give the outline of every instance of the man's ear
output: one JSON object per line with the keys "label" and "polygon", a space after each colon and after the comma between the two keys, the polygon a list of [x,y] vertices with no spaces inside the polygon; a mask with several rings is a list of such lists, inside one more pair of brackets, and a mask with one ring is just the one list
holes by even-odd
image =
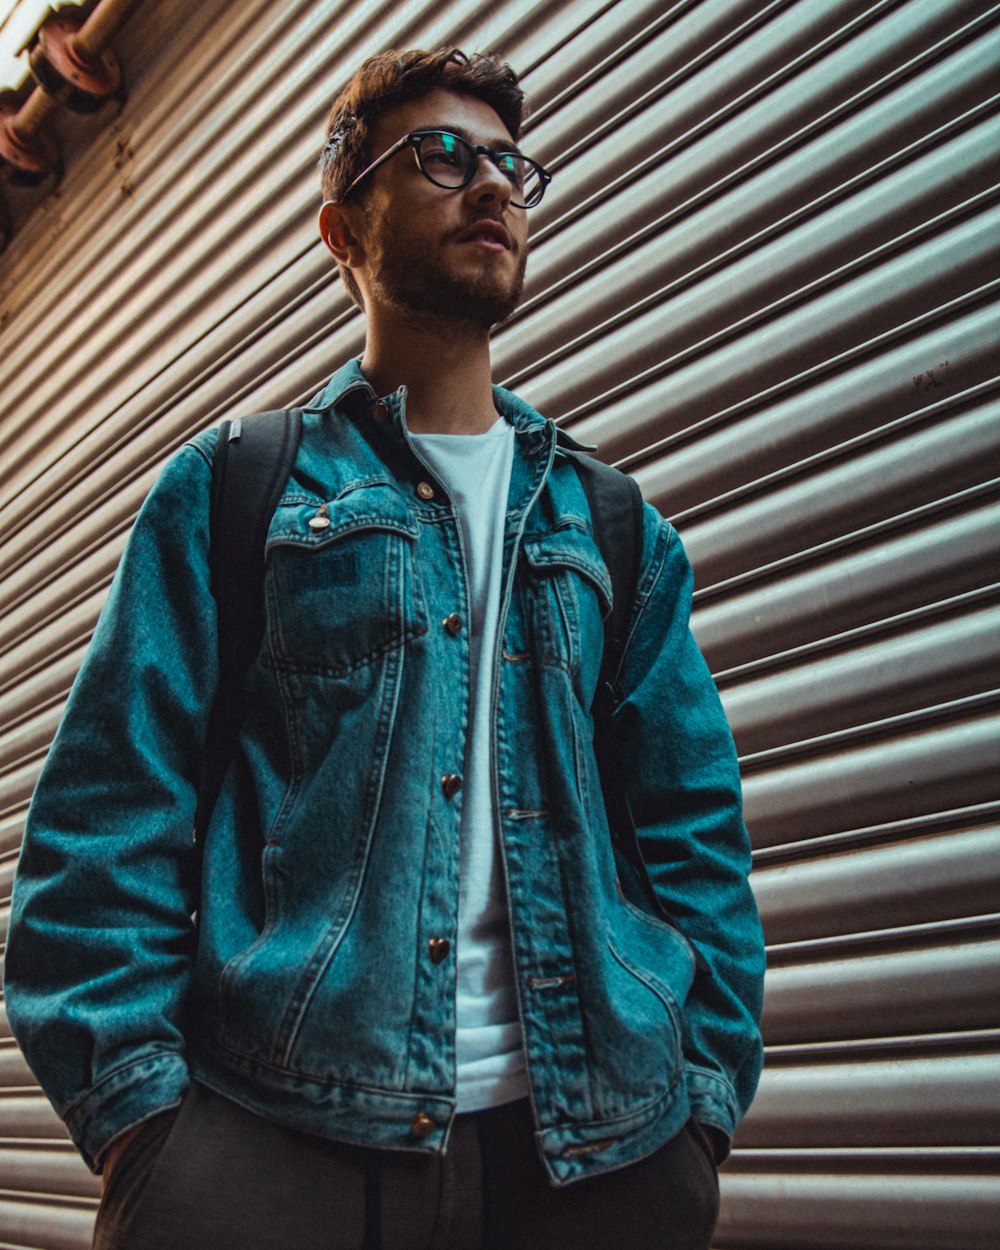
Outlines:
{"label": "man's ear", "polygon": [[321,206],[319,216],[319,230],[325,244],[339,265],[349,268],[356,268],[364,262],[364,247],[352,229],[350,221],[351,210],[332,200],[327,200]]}

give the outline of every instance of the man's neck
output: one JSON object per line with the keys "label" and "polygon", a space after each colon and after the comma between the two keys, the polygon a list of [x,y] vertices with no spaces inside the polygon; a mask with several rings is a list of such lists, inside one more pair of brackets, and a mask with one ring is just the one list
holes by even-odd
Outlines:
{"label": "man's neck", "polygon": [[415,327],[397,322],[390,325],[369,325],[365,351],[361,363],[362,371],[378,395],[386,395],[404,384],[407,388],[406,417],[408,428],[415,433],[475,434],[484,432],[495,423],[497,416],[493,401],[489,340],[487,333],[458,328],[449,334],[440,328]]}

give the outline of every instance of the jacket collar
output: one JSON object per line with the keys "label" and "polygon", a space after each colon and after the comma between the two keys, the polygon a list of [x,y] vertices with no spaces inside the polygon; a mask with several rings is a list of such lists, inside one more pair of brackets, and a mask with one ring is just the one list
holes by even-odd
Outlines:
{"label": "jacket collar", "polygon": [[[493,386],[493,397],[497,410],[514,428],[517,434],[527,436],[526,443],[548,441],[550,427],[555,428],[556,450],[589,451],[596,449],[591,445],[579,442],[563,429],[558,427],[514,393],[500,386]],[[352,357],[335,373],[323,389],[310,402],[303,411],[322,413],[351,403],[351,397],[358,396],[357,402],[363,399],[370,408],[378,401],[378,397],[360,369],[360,357]],[[405,387],[383,400],[397,412],[405,400]]]}

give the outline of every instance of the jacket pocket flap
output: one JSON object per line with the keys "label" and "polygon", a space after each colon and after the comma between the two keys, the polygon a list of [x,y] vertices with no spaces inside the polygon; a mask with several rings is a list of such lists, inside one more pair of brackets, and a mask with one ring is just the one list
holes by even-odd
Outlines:
{"label": "jacket pocket flap", "polygon": [[279,503],[269,528],[267,548],[280,544],[293,544],[311,547],[323,546],[359,531],[374,530],[393,532],[411,539],[417,539],[419,528],[405,501],[394,487],[383,482],[357,487],[331,501],[306,501],[300,498]]}
{"label": "jacket pocket flap", "polygon": [[587,579],[597,589],[604,615],[611,609],[612,589],[610,575],[591,534],[583,528],[567,526],[549,533],[527,537],[523,545],[524,555],[529,566],[540,576],[551,575],[565,569],[573,570]]}

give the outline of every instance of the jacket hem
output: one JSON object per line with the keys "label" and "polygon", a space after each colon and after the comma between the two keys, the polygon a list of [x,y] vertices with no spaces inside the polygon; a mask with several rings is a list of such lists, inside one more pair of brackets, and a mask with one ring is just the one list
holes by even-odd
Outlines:
{"label": "jacket hem", "polygon": [[569,1123],[539,1130],[536,1137],[542,1161],[553,1185],[561,1187],[586,1178],[625,1167],[653,1153],[679,1133],[690,1116],[684,1084],[678,1082],[659,1099],[628,1114],[613,1118]]}
{"label": "jacket hem", "polygon": [[[191,1075],[198,1081],[254,1113],[297,1130],[344,1143],[387,1149],[405,1149],[431,1153],[444,1151],[455,1110],[455,1097],[439,1093],[383,1089],[300,1074],[275,1067],[267,1062],[229,1051],[223,1056],[201,1051],[191,1057]],[[418,1116],[421,1120],[416,1135],[413,1128]]]}
{"label": "jacket hem", "polygon": [[[282,1070],[266,1062],[229,1052],[224,1056],[202,1052],[191,1057],[191,1077],[248,1110],[296,1130],[362,1147],[441,1153],[446,1147],[457,1108],[452,1094],[385,1089],[306,1076]],[[610,1118],[570,1122],[538,1129],[535,1136],[540,1157],[552,1185],[559,1187],[590,1176],[624,1167],[654,1152],[681,1131],[690,1113],[684,1082],[677,1082],[660,1098],[626,1114]]]}

